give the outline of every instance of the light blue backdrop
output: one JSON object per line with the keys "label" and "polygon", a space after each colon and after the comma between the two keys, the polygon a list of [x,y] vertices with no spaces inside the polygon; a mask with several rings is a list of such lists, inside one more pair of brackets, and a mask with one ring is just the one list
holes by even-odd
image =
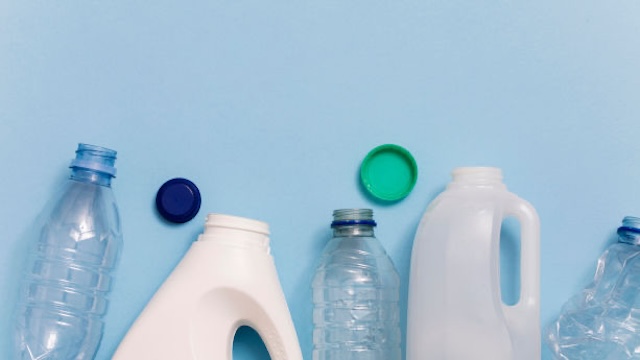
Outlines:
{"label": "light blue backdrop", "polygon": [[[118,176],[113,185],[121,208],[125,244],[98,359],[109,359],[132,322],[201,230],[206,212],[220,212],[265,220],[271,225],[273,254],[306,359],[311,355],[310,281],[317,257],[330,234],[331,210],[343,207],[373,207],[379,224],[377,234],[395,262],[403,280],[402,305],[404,316],[411,244],[418,221],[430,200],[447,184],[452,167],[467,165],[489,165],[502,167],[508,187],[537,207],[542,222],[542,323],[548,324],[568,297],[589,282],[596,260],[625,214],[640,214],[640,1],[430,1],[426,0],[216,1],[32,1],[0,0],[0,163],[4,165],[0,182],[0,303],[0,359],[10,337],[6,324],[11,312],[25,237],[42,206],[68,174],[67,166],[79,141],[118,149]],[[361,190],[355,177],[361,160],[372,147],[395,142],[412,151],[421,173],[414,191],[404,201],[388,206],[370,201]],[[180,226],[166,225],[154,212],[153,199],[161,183],[179,175],[198,183],[203,196],[202,209],[195,220]],[[235,359],[263,358],[265,354],[253,337],[244,333]]]}

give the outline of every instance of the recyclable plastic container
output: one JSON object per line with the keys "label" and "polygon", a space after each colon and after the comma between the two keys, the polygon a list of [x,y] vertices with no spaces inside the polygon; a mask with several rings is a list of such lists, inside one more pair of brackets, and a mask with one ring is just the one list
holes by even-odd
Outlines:
{"label": "recyclable plastic container", "polygon": [[326,246],[320,259],[312,285],[314,306],[313,313],[313,360],[401,360],[399,317],[399,277],[391,260],[378,240],[374,236],[375,223],[371,209],[343,209],[334,211],[334,219],[332,223],[333,237]]}
{"label": "recyclable plastic container", "polygon": [[598,260],[594,280],[584,290],[572,298],[563,308],[559,317],[546,330],[546,340],[557,359],[606,360],[640,359],[640,286],[640,217],[625,217],[617,232],[619,236],[617,242],[609,246]]}
{"label": "recyclable plastic container", "polygon": [[114,167],[116,151],[92,145],[80,144],[76,152],[76,159],[71,162],[71,175],[64,187],[56,196],[43,216],[44,224],[38,225],[38,236],[32,247],[17,311],[14,353],[13,359],[27,360],[76,360],[93,358],[100,342],[103,330],[103,317],[107,309],[107,296],[111,288],[113,272],[123,245],[118,210],[111,187],[111,181],[117,171]]}
{"label": "recyclable plastic container", "polygon": [[113,358],[117,360],[132,360],[145,359],[164,360],[213,359],[217,360],[232,359],[233,340],[238,327],[249,326],[261,336],[272,360],[301,360],[302,356],[297,337],[279,281],[273,259],[270,253],[268,224],[251,219],[219,214],[209,214],[206,221],[204,233],[199,236],[178,265],[156,293],[135,322],[119,346]]}
{"label": "recyclable plastic container", "polygon": [[[407,360],[461,360],[476,359],[507,360],[539,360],[541,355],[539,311],[539,221],[535,210],[530,204],[508,191],[502,180],[501,170],[496,168],[455,168],[452,182],[429,206],[420,223],[415,237],[411,258],[408,307]],[[500,233],[503,219],[513,217],[519,221],[521,230],[521,271],[519,300],[512,306],[503,304],[500,286]]]}

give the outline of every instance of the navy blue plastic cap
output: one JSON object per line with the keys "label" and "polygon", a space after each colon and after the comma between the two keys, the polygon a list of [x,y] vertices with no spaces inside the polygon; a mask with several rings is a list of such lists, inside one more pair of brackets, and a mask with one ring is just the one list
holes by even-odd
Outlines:
{"label": "navy blue plastic cap", "polygon": [[184,223],[189,221],[194,218],[200,209],[201,201],[201,196],[199,190],[193,182],[183,178],[174,178],[164,183],[157,192],[156,201],[156,206],[160,214],[168,221],[176,223]]}

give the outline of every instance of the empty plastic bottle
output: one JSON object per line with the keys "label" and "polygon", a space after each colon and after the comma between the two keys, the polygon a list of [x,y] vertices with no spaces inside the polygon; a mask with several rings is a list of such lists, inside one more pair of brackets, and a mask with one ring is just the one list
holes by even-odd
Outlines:
{"label": "empty plastic bottle", "polygon": [[[540,297],[539,283],[540,269],[540,226],[537,214],[532,205],[508,190],[502,179],[502,172],[499,168],[483,167],[455,168],[447,188],[433,200],[427,209],[417,229],[412,251],[407,318],[407,360],[539,360],[541,355],[539,311]],[[515,304],[509,306],[503,302],[500,281],[500,235],[503,222],[508,218],[514,218],[520,223],[520,285],[519,298]]]}
{"label": "empty plastic bottle", "polygon": [[326,246],[320,260],[313,282],[313,301],[314,305],[313,318],[314,327],[313,334],[313,360],[401,360],[399,317],[399,277],[391,260],[380,243],[374,236],[375,223],[371,209],[345,209],[333,211],[334,219],[332,223],[333,237]]}
{"label": "empty plastic bottle", "polygon": [[559,318],[551,324],[546,333],[546,340],[557,359],[606,360],[640,359],[640,290],[640,227],[640,218],[626,216],[617,231],[619,236],[618,242],[608,247],[598,260],[597,267],[593,282],[564,305]]}
{"label": "empty plastic bottle", "polygon": [[208,214],[204,231],[192,245],[178,265],[156,293],[136,320],[119,346],[111,360],[233,360],[233,339],[239,327],[246,326],[253,328],[262,338],[272,360],[303,360],[297,336],[279,279],[271,251],[268,224],[258,220],[222,214]]}
{"label": "empty plastic bottle", "polygon": [[118,210],[110,185],[116,171],[114,167],[117,152],[102,147],[80,144],[71,165],[71,177],[43,217],[44,223],[39,225],[39,234],[32,249],[18,306],[15,330],[15,346],[13,359],[27,360],[70,360],[93,359],[102,336],[103,324],[102,318],[107,308],[107,294],[111,288],[112,274],[122,246],[122,242]]}

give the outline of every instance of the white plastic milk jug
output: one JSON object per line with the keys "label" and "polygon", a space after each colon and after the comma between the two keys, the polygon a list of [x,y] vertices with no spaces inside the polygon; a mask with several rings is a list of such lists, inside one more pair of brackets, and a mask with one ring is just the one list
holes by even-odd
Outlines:
{"label": "white plastic milk jug", "polygon": [[[419,225],[413,246],[411,262],[408,307],[407,360],[539,360],[541,356],[539,309],[539,220],[535,210],[530,204],[508,191],[502,180],[501,170],[496,168],[472,167],[454,169],[452,182],[429,206]],[[514,217],[519,221],[521,230],[520,293],[518,302],[510,307],[502,302],[500,286],[500,232],[503,220],[508,217]]]}
{"label": "white plastic milk jug", "polygon": [[268,224],[255,220],[219,214],[209,214],[206,221],[205,230],[193,244],[182,260],[157,292],[130,329],[114,355],[114,360],[138,360],[143,359],[166,360],[215,360],[232,359],[233,339],[238,328],[245,325],[253,328],[261,336],[272,360],[301,360],[302,356],[297,337],[270,252]]}

